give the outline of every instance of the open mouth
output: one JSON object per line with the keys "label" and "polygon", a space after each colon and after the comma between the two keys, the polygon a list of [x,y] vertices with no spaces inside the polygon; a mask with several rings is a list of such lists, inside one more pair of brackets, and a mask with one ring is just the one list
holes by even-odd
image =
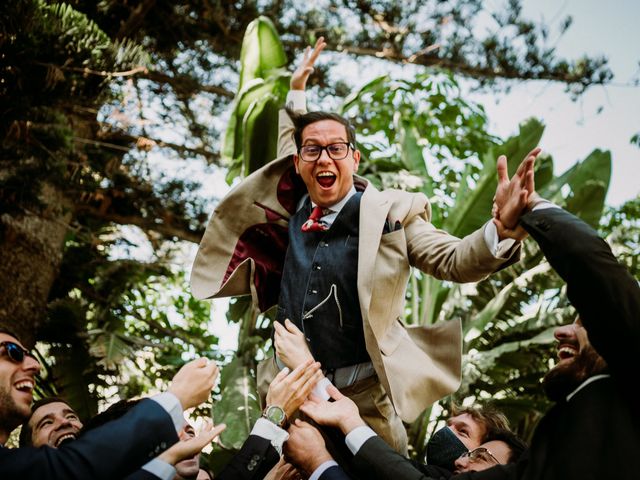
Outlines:
{"label": "open mouth", "polygon": [[63,435],[56,440],[54,446],[57,448],[61,446],[63,444],[69,441],[72,441],[76,439],[76,435],[71,433],[69,433]]}
{"label": "open mouth", "polygon": [[34,388],[34,382],[31,380],[24,380],[18,382],[14,384],[14,387],[21,392],[31,394]]}
{"label": "open mouth", "polygon": [[328,188],[332,187],[336,180],[336,175],[331,172],[321,172],[316,175],[316,180],[322,188]]}
{"label": "open mouth", "polygon": [[568,345],[562,345],[558,350],[558,357],[560,360],[564,360],[575,357],[577,355],[578,351],[576,348]]}

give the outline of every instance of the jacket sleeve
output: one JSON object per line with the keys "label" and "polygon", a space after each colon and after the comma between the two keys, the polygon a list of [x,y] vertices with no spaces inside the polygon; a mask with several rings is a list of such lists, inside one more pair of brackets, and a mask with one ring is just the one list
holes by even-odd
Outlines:
{"label": "jacket sleeve", "polygon": [[460,282],[467,282],[480,281],[490,274],[516,261],[519,257],[519,244],[512,249],[507,259],[495,258],[487,246],[484,236],[484,226],[461,239],[435,227],[421,215],[415,215],[405,227],[408,254],[410,264],[424,272],[439,279]]}
{"label": "jacket sleeve", "polygon": [[271,444],[269,440],[256,435],[250,435],[245,442],[240,450],[223,469],[220,474],[214,477],[218,480],[238,480],[261,479],[275,466],[279,459],[279,455]]}
{"label": "jacket sleeve", "polygon": [[51,447],[8,449],[0,448],[0,479],[52,480],[63,478],[69,480],[112,480],[116,478],[124,478],[177,441],[178,437],[171,417],[159,404],[151,400],[144,400],[124,416],[88,432],[80,438],[57,449]]}
{"label": "jacket sleeve", "polygon": [[351,476],[350,478],[339,465],[334,465],[325,470],[320,476],[318,480],[351,480]]}
{"label": "jacket sleeve", "polygon": [[407,458],[395,451],[378,436],[373,436],[366,441],[357,452],[354,458],[353,463],[361,478],[375,478],[383,480],[447,480],[451,475],[449,472],[438,469],[423,471],[419,469]]}
{"label": "jacket sleeve", "polygon": [[582,322],[588,332],[589,340],[597,351],[607,362],[612,373],[630,378],[637,378],[638,357],[636,353],[640,340],[640,288],[636,279],[616,259],[607,243],[599,237],[596,231],[580,219],[561,209],[549,208],[534,211],[524,215],[521,221],[523,226],[537,242],[551,265],[567,284],[567,295],[580,316]]}

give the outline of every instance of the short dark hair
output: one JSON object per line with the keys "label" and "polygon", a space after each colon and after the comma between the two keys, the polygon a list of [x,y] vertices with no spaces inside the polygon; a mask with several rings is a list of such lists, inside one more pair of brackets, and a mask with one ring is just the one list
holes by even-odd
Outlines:
{"label": "short dark hair", "polygon": [[511,431],[506,429],[501,430],[494,430],[491,434],[483,443],[490,441],[502,441],[506,443],[510,450],[509,459],[508,457],[507,463],[513,463],[517,462],[524,452],[527,450],[528,446],[524,440]]}
{"label": "short dark hair", "polygon": [[121,400],[115,403],[105,410],[88,420],[84,425],[80,433],[81,435],[89,431],[99,427],[109,422],[120,418],[139,403],[142,399],[135,399],[131,400]]}
{"label": "short dark hair", "polygon": [[14,333],[14,332],[3,327],[0,327],[0,333],[3,333],[11,336],[15,338],[18,342],[22,343],[22,342],[19,336]]}
{"label": "short dark hair", "polygon": [[483,443],[495,432],[506,430],[510,430],[509,422],[507,418],[503,413],[492,406],[488,405],[484,405],[469,407],[462,407],[455,404],[451,406],[451,417],[465,414],[469,414],[476,422],[484,427],[485,431],[481,441]]}
{"label": "short dark hair", "polygon": [[33,431],[29,423],[34,413],[39,408],[45,405],[58,402],[63,403],[72,408],[72,406],[65,399],[58,397],[47,397],[37,401],[32,405],[31,409],[31,413],[27,419],[23,422],[19,437],[19,447],[27,447],[33,445],[32,439],[32,435]]}
{"label": "short dark hair", "polygon": [[320,121],[329,120],[335,121],[343,125],[345,128],[347,136],[347,141],[355,150],[356,146],[356,133],[354,128],[348,120],[341,116],[335,113],[319,111],[303,113],[297,113],[287,107],[286,111],[293,123],[294,127],[294,137],[297,149],[299,150],[302,145],[302,132],[307,126]]}

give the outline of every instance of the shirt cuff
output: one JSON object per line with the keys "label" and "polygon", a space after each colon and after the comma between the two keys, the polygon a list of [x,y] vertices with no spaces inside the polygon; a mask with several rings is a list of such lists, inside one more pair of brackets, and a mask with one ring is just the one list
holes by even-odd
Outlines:
{"label": "shirt cuff", "polygon": [[176,475],[176,470],[173,466],[166,462],[157,458],[152,459],[141,468],[162,480],[172,480]]}
{"label": "shirt cuff", "polygon": [[509,259],[509,253],[516,241],[516,240],[509,238],[499,241],[496,225],[491,220],[485,224],[484,235],[485,242],[489,250],[494,257],[500,259]]}
{"label": "shirt cuff", "polygon": [[347,434],[345,441],[347,446],[353,455],[356,455],[359,450],[366,441],[370,438],[377,435],[370,427],[366,426],[357,427]]}
{"label": "shirt cuff", "polygon": [[297,111],[306,110],[306,94],[304,90],[291,90],[287,93],[286,102],[286,106],[290,109]]}
{"label": "shirt cuff", "polygon": [[165,392],[154,396],[150,398],[150,399],[156,402],[170,415],[176,429],[177,433],[183,428],[184,424],[183,408],[178,399],[175,395],[169,392]]}
{"label": "shirt cuff", "polygon": [[309,480],[318,480],[323,473],[329,468],[333,466],[338,466],[337,462],[333,460],[328,460],[323,463],[317,468],[316,469],[309,478]]}
{"label": "shirt cuff", "polygon": [[543,199],[540,199],[534,206],[531,211],[535,211],[540,210],[551,208],[562,208],[557,205],[547,200]]}
{"label": "shirt cuff", "polygon": [[324,376],[320,381],[317,382],[313,389],[311,393],[316,396],[321,398],[321,399],[326,401],[330,399],[330,396],[327,391],[328,386],[333,384]]}
{"label": "shirt cuff", "polygon": [[265,418],[259,418],[256,422],[251,432],[252,435],[259,436],[270,441],[271,444],[281,456],[282,454],[282,448],[285,441],[289,438],[289,434],[284,430]]}

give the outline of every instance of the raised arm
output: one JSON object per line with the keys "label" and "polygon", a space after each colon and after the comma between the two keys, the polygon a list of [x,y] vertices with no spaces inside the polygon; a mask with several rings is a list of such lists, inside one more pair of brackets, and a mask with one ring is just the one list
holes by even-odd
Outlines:
{"label": "raised arm", "polygon": [[[312,52],[311,47],[306,48],[301,62],[292,75],[290,82],[290,91],[287,102],[294,111],[299,112],[306,112],[306,101],[304,98],[304,92],[308,78],[314,70],[314,65],[320,54],[325,47],[324,37],[319,37]],[[283,108],[279,113],[278,159],[279,158],[296,153],[295,143],[293,137],[293,125],[289,116]],[[301,100],[291,101],[291,95],[302,95]]]}

